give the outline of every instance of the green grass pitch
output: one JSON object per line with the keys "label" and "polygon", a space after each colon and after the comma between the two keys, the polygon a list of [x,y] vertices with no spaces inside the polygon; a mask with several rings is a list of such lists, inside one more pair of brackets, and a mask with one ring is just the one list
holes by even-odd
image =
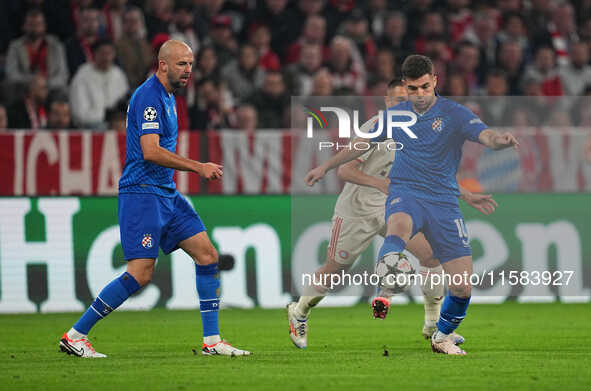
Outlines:
{"label": "green grass pitch", "polygon": [[288,327],[284,310],[224,310],[220,313],[224,337],[237,346],[254,351],[251,357],[207,357],[200,354],[201,329],[199,311],[114,312],[91,332],[91,339],[98,351],[108,354],[108,359],[84,360],[58,353],[58,338],[77,318],[78,314],[20,315],[0,315],[0,390],[34,389],[43,390],[218,390],[223,389],[340,390],[357,389],[388,390],[443,389],[466,390],[490,389],[503,390],[591,390],[591,306],[587,304],[509,304],[500,305],[471,305],[465,322],[458,331],[466,337],[467,357],[449,357],[432,353],[429,344],[421,336],[423,309],[420,305],[393,306],[385,322],[371,319],[368,305],[349,308],[316,308],[310,319],[309,348],[302,350],[294,349],[288,337]]}

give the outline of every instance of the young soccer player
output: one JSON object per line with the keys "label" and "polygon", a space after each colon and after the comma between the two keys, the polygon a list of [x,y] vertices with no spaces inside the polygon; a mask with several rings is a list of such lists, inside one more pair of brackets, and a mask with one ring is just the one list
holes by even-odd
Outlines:
{"label": "young soccer player", "polygon": [[[386,203],[386,220],[387,230],[384,243],[379,253],[379,258],[392,257],[392,262],[397,262],[408,243],[418,232],[422,232],[432,247],[434,257],[440,260],[445,272],[453,277],[448,293],[444,300],[436,330],[431,339],[432,351],[454,355],[466,355],[465,351],[455,345],[449,336],[463,320],[470,301],[471,291],[470,281],[463,276],[472,274],[472,258],[468,235],[457,200],[459,193],[456,177],[463,143],[467,140],[480,143],[495,150],[518,146],[518,140],[510,133],[500,133],[487,128],[485,124],[465,106],[434,94],[437,81],[430,58],[420,55],[412,55],[406,58],[402,66],[403,81],[409,96],[409,101],[397,105],[395,109],[410,112],[417,118],[416,123],[405,129],[393,127],[393,139],[404,144],[404,149],[398,153],[390,171],[389,194]],[[322,165],[311,170],[304,179],[311,186],[333,168],[361,156],[365,152],[352,149],[341,151]],[[388,110],[384,115],[394,117],[394,122],[408,122],[409,116],[398,116]],[[387,135],[386,131],[372,140],[357,138],[352,142],[384,141]],[[417,138],[410,137],[409,129]]]}
{"label": "young soccer player", "polygon": [[[390,181],[387,176],[395,156],[394,149],[388,149],[385,143],[354,160],[339,167],[337,174],[343,180],[347,182],[337,200],[332,221],[332,231],[327,260],[315,273],[319,277],[316,281],[322,281],[324,275],[338,274],[349,269],[358,256],[367,248],[376,235],[384,236],[386,230],[384,218],[386,197]],[[422,330],[423,337],[430,338],[435,331],[444,291],[443,278],[432,278],[443,273],[439,260],[433,258],[433,252],[423,233],[418,233],[409,241],[407,249],[420,260],[420,273],[426,278],[421,286],[424,297],[425,318]],[[291,340],[297,348],[307,348],[308,317],[312,307],[316,305],[325,297],[326,288],[322,286],[304,287],[304,295],[299,298],[298,302],[289,304],[287,308]],[[491,196],[471,193],[465,189],[461,189],[463,197],[467,203],[486,214],[494,211],[496,204]],[[406,89],[400,80],[392,80],[388,86],[385,102],[387,108],[395,106],[399,103],[407,100]],[[390,296],[376,297],[372,302],[374,318],[385,319],[390,303]],[[378,117],[376,115],[361,126],[361,131],[367,132],[373,127]],[[456,344],[463,343],[463,338],[455,333],[451,336]]]}
{"label": "young soccer player", "polygon": [[199,297],[203,331],[203,341],[202,354],[207,355],[250,355],[248,351],[238,349],[221,340],[218,323],[219,293],[218,254],[209,239],[200,217],[177,190],[173,178],[174,169],[193,172],[210,181],[222,177],[222,167],[213,163],[203,163],[185,158],[175,153],[177,141],[177,116],[174,92],[187,85],[192,71],[193,53],[187,45],[179,41],[169,40],[162,45],[158,55],[158,71],[134,91],[129,104],[127,116],[126,151],[126,162],[119,184],[118,212],[122,245],[127,265],[127,271],[104,287],[90,307],[61,339],[59,345],[63,352],[86,358],[101,358],[107,355],[96,352],[88,339],[90,329],[151,280],[159,247],[167,254],[181,247],[195,260],[196,284]]}

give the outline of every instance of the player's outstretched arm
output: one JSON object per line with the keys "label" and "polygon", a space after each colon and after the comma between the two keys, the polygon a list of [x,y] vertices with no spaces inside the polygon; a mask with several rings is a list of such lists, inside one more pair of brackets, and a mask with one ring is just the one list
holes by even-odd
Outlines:
{"label": "player's outstretched arm", "polygon": [[194,172],[207,179],[211,180],[221,178],[223,174],[223,166],[213,163],[203,163],[183,157],[159,146],[159,134],[145,134],[140,137],[140,143],[144,159],[158,165],[183,171],[189,171]]}
{"label": "player's outstretched arm", "polygon": [[460,198],[464,200],[467,204],[486,215],[493,213],[498,205],[498,203],[494,200],[490,194],[485,194],[473,193],[464,188],[460,185]]}
{"label": "player's outstretched arm", "polygon": [[[367,150],[357,150],[354,148],[349,149],[344,149],[333,156],[323,164],[309,171],[305,177],[305,181],[308,186],[313,186],[318,181],[323,178],[326,173],[332,169],[357,158],[367,152]],[[357,143],[365,143],[366,146],[371,140],[358,137],[352,141],[351,145],[355,145]]]}
{"label": "player's outstretched arm", "polygon": [[491,129],[486,129],[479,133],[478,140],[479,142],[488,147],[495,150],[499,150],[504,149],[510,147],[518,148],[519,143],[513,134],[509,132],[502,133],[502,134]]}
{"label": "player's outstretched arm", "polygon": [[355,184],[365,186],[376,188],[386,194],[388,194],[388,186],[390,182],[389,179],[372,176],[365,173],[359,169],[360,161],[358,160],[352,160],[340,166],[337,171],[337,175],[341,180]]}

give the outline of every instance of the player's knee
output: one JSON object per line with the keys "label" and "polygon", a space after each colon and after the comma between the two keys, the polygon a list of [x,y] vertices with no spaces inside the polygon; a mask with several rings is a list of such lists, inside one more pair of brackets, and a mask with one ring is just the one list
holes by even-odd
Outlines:
{"label": "player's knee", "polygon": [[197,263],[201,265],[205,265],[212,264],[218,262],[218,253],[214,246],[210,246],[207,250],[200,253],[196,260]]}
{"label": "player's knee", "polygon": [[471,288],[472,288],[470,284],[462,284],[458,285],[450,285],[449,290],[450,288],[450,294],[457,297],[463,298],[467,298],[471,296]]}

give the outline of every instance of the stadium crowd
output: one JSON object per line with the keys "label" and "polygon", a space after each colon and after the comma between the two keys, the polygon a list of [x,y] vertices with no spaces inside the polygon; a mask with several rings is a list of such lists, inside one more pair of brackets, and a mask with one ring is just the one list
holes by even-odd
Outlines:
{"label": "stadium crowd", "polygon": [[[184,40],[195,53],[194,73],[189,87],[177,95],[179,129],[264,128],[289,128],[290,96],[370,95],[383,96],[389,81],[398,76],[402,60],[410,53],[423,53],[433,58],[438,78],[438,92],[448,96],[525,96],[548,97],[591,95],[591,0],[521,0],[474,1],[467,0],[162,0],[2,0],[0,7],[0,129],[125,129],[125,110],[130,94],[156,69],[158,48],[169,38]],[[591,124],[591,116],[579,105],[568,109],[547,114],[545,120],[565,125]],[[512,112],[511,124],[535,125],[544,111],[541,102],[538,111]],[[485,118],[505,116],[509,103],[480,107]]]}

